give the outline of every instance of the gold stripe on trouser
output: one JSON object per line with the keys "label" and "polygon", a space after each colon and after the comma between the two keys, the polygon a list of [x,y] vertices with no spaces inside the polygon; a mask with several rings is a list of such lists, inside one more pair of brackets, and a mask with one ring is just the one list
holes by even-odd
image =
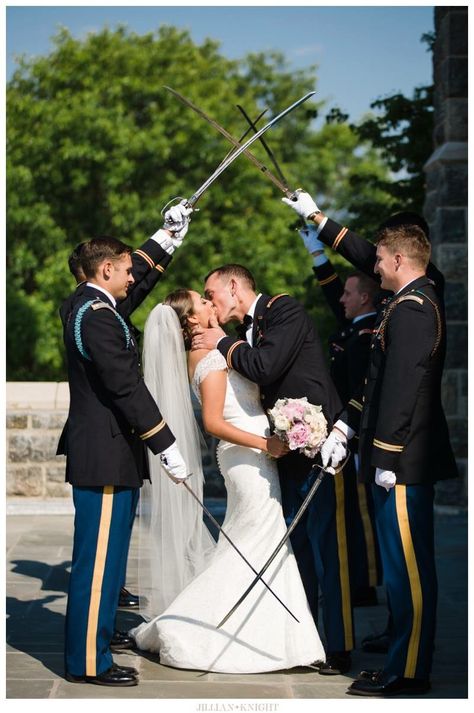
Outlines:
{"label": "gold stripe on trouser", "polygon": [[103,580],[109,537],[113,503],[114,490],[114,486],[104,486],[103,491],[101,513],[98,535],[94,567],[91,590],[86,639],[86,675],[91,676],[96,676],[96,646],[99,612]]}
{"label": "gold stripe on trouser", "polygon": [[423,602],[421,585],[417,563],[411,533],[407,507],[406,485],[395,485],[396,510],[402,543],[409,580],[412,599],[413,611],[413,623],[408,648],[404,677],[409,678],[415,678],[419,647],[420,643]]}
{"label": "gold stripe on trouser", "polygon": [[374,536],[372,523],[369,514],[365,485],[357,482],[357,487],[360,513],[362,522],[367,554],[368,574],[368,582],[369,586],[377,586],[377,569],[376,554]]}
{"label": "gold stripe on trouser", "polygon": [[351,610],[351,601],[347,544],[347,537],[345,517],[344,474],[341,472],[333,476],[335,484],[337,541],[339,562],[339,570],[341,589],[342,610],[344,630],[345,646],[345,651],[353,649],[353,636]]}

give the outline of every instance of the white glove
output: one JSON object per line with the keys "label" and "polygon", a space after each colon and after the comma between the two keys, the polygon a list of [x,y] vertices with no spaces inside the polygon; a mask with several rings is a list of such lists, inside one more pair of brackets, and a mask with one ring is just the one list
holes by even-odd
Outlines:
{"label": "white glove", "polygon": [[396,475],[393,471],[385,470],[381,468],[377,467],[376,470],[375,481],[378,486],[384,487],[388,491],[395,486],[396,482]]}
{"label": "white glove", "polygon": [[340,462],[345,458],[347,451],[347,440],[340,431],[333,430],[323,444],[320,451],[322,462],[324,468],[333,472]]}
{"label": "white glove", "polygon": [[[180,204],[173,206],[165,212],[163,229],[170,230],[173,234],[173,238],[182,241],[188,231],[190,219],[189,215],[193,212],[193,208],[187,207],[187,203],[186,199],[183,199]],[[179,245],[175,245],[177,248]]]}
{"label": "white glove", "polygon": [[160,461],[163,468],[173,482],[179,483],[185,480],[190,474],[187,468],[184,460],[177,446],[176,442],[175,442],[161,453],[160,454]]}
{"label": "white glove", "polygon": [[298,188],[295,192],[295,200],[284,197],[282,201],[295,210],[302,218],[306,219],[312,214],[321,212],[310,195]]}
{"label": "white glove", "polygon": [[319,251],[323,251],[325,246],[317,237],[318,229],[313,225],[307,225],[306,227],[299,230],[300,235],[308,252],[312,254]]}

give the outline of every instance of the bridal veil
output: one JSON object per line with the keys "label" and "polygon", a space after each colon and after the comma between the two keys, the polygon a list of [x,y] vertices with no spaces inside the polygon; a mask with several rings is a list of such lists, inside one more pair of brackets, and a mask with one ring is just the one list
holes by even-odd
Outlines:
{"label": "bridal veil", "polygon": [[[206,567],[215,548],[215,542],[203,521],[203,513],[199,505],[184,487],[171,481],[160,465],[159,456],[148,451],[151,482],[146,481],[141,489],[139,511],[139,573],[140,613],[147,619],[160,615],[187,584]],[[203,477],[200,444],[200,432],[194,415],[188,378],[186,354],[178,317],[170,306],[159,304],[151,312],[145,324],[143,357],[145,382],[176,439],[177,445],[192,475],[188,482],[202,502],[203,496]]]}

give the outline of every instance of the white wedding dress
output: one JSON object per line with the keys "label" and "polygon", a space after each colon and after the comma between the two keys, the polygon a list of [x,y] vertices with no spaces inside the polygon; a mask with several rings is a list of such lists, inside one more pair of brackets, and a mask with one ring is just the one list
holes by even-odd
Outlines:
{"label": "white wedding dress", "polygon": [[[325,653],[312,617],[291,545],[287,542],[265,574],[264,579],[299,620],[295,621],[260,581],[236,611],[220,629],[215,628],[256,576],[221,534],[209,566],[184,589],[161,615],[131,630],[139,649],[159,652],[160,663],[179,668],[230,673],[252,673],[287,669],[325,659]],[[258,572],[286,532],[281,505],[281,495],[276,463],[261,451],[220,441],[217,451],[218,461],[227,491],[227,509],[222,528]],[[237,427],[256,434],[264,435],[268,428],[267,418],[261,407],[258,386],[231,369],[228,376],[223,418]],[[196,396],[200,398],[199,385],[211,371],[226,369],[226,361],[217,350],[212,350],[197,365],[192,384]]]}

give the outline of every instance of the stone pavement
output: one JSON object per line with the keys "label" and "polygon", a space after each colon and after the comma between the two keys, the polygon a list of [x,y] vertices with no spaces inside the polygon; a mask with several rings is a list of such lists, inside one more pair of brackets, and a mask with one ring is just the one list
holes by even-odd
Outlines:
{"label": "stone pavement", "polygon": [[[173,669],[160,665],[155,656],[132,653],[114,654],[118,663],[135,666],[140,671],[140,684],[134,688],[116,689],[87,684],[70,684],[63,679],[63,631],[73,526],[73,517],[57,508],[46,514],[10,514],[7,505],[7,655],[6,699],[182,699],[179,710],[232,710],[223,706],[228,700],[266,701],[278,699],[278,707],[265,710],[287,711],[297,699],[344,699],[355,703],[356,699],[345,694],[348,685],[361,668],[380,668],[383,663],[383,655],[369,655],[356,648],[353,656],[352,675],[324,677],[311,668],[252,675],[228,675]],[[463,511],[438,512],[436,518],[436,534],[439,584],[438,627],[434,663],[432,692],[422,698],[455,699],[467,698],[467,517]],[[357,643],[367,634],[382,630],[386,619],[385,605],[355,609]],[[133,537],[130,555],[127,585],[134,592],[137,584],[137,538]],[[126,629],[140,620],[137,614],[121,610],[118,615],[118,628]],[[245,710],[264,710],[249,705]],[[221,708],[210,704],[222,700]]]}

